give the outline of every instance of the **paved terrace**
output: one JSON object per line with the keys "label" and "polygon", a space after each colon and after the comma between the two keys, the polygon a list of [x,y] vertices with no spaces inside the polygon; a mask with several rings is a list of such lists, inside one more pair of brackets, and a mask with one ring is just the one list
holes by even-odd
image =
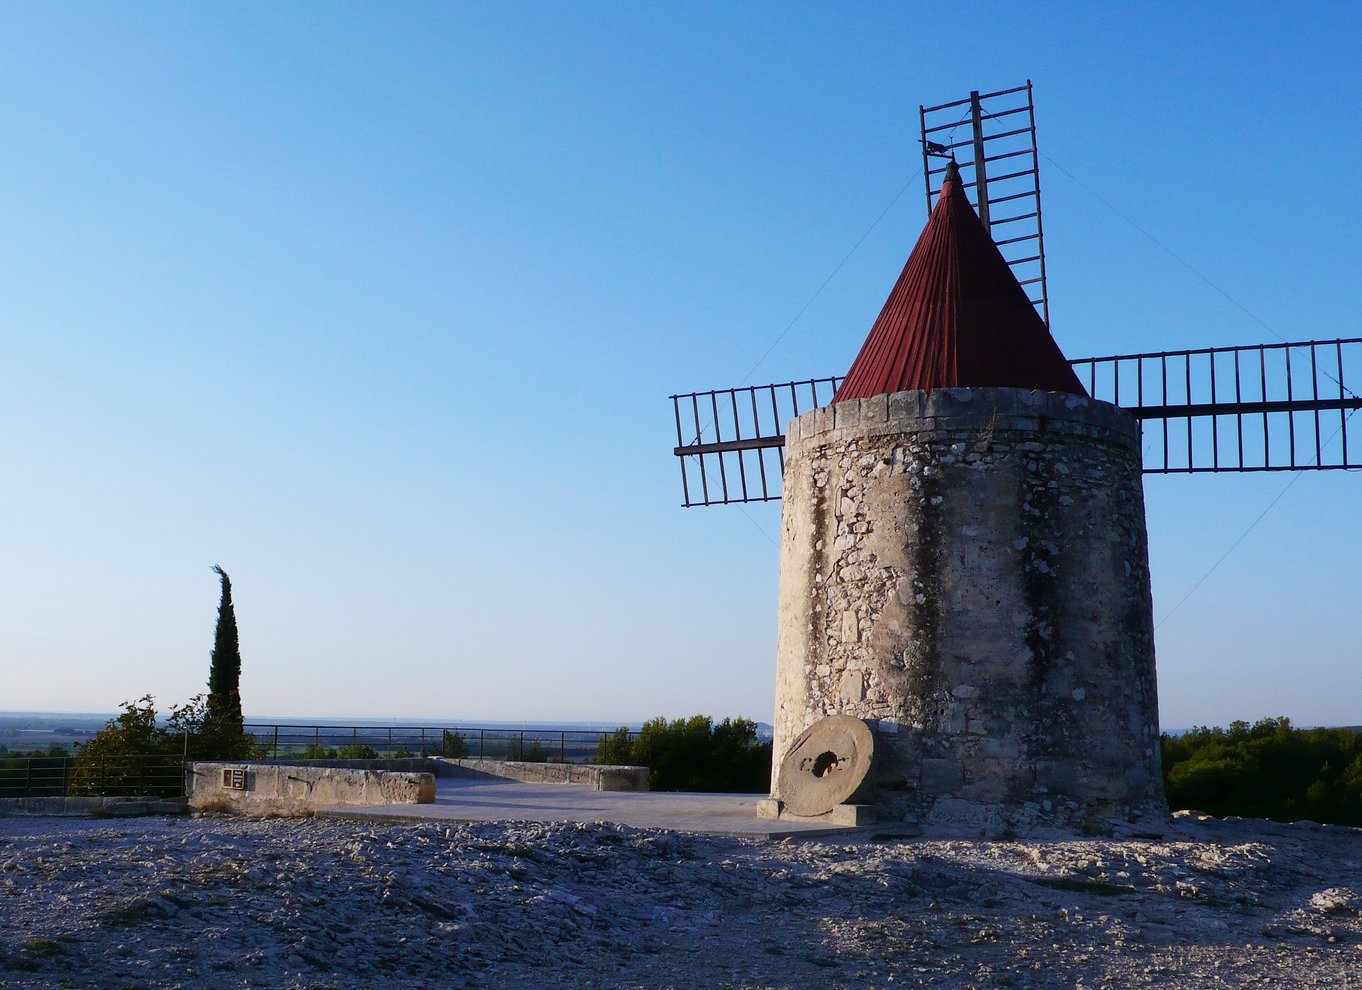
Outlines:
{"label": "paved terrace", "polygon": [[355,806],[317,810],[317,817],[381,821],[386,823],[526,821],[607,822],[642,828],[656,828],[698,833],[776,839],[794,836],[808,838],[856,831],[850,828],[816,820],[797,822],[757,818],[756,806],[765,795],[598,791],[583,785],[560,783],[523,783],[488,777],[479,778],[439,776],[434,804]]}

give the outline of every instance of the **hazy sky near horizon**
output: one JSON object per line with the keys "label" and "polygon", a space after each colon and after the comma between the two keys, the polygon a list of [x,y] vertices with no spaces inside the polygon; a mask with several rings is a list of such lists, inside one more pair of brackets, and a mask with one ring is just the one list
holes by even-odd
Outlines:
{"label": "hazy sky near horizon", "polygon": [[[1362,7],[1239,3],[1095,4],[8,4],[0,8],[0,375],[0,533],[0,710],[104,711],[149,691],[165,706],[204,689],[222,564],[235,580],[247,715],[630,721],[698,712],[771,720],[779,507],[681,509],[669,393],[845,372],[924,222],[916,107],[1035,81],[1054,335],[1070,356],[1359,335],[1362,128]],[[1334,473],[1147,478],[1162,715],[1168,727],[1284,714],[1301,723],[1362,723],[1359,642],[1362,476]],[[887,206],[889,210],[783,337],[784,330]],[[1271,504],[1271,509],[1208,579],[1207,572]]]}

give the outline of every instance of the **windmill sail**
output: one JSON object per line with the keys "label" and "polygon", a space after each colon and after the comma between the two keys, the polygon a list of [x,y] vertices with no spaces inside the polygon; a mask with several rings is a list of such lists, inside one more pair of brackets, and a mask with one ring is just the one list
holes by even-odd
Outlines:
{"label": "windmill sail", "polygon": [[[1091,396],[1120,406],[1144,423],[1144,472],[1150,474],[1362,469],[1362,421],[1351,421],[1362,402],[1354,386],[1362,382],[1362,337],[1107,356],[1074,360],[1069,363]],[[673,450],[681,465],[684,506],[693,506],[775,500],[780,498],[785,424],[796,415],[829,403],[843,379],[831,377],[768,385],[673,395],[678,442]]]}

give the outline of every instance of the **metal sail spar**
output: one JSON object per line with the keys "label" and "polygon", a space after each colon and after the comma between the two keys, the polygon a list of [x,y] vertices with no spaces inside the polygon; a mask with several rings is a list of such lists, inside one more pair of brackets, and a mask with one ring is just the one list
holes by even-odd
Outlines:
{"label": "metal sail spar", "polygon": [[[1144,472],[1150,474],[1362,469],[1362,421],[1350,424],[1350,415],[1362,406],[1362,398],[1346,383],[1362,381],[1362,337],[1080,358],[1069,362],[1092,396],[1119,406],[1144,423]],[[677,434],[674,452],[680,463],[685,507],[779,500],[784,464],[784,429],[791,418],[830,403],[840,377],[672,395]]]}

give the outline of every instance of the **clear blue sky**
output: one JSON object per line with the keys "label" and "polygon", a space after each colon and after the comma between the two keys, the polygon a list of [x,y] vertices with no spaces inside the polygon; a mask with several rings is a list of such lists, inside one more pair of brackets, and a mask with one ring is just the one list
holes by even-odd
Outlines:
{"label": "clear blue sky", "polygon": [[[621,720],[699,712],[769,719],[773,701],[777,508],[681,510],[668,393],[738,384],[905,182],[913,183],[750,379],[758,383],[846,370],[924,221],[916,146],[917,106],[1035,80],[1055,335],[1070,356],[1275,339],[1062,171],[1080,179],[1286,339],[1359,335],[1361,9],[1355,4],[829,4],[29,4],[0,6],[0,451],[0,709],[104,710],[149,691],[164,704],[186,700],[206,683],[220,562],[236,581],[247,714],[492,719]],[[1304,476],[1157,634],[1164,725],[1286,714],[1303,723],[1362,723],[1360,476]],[[1164,617],[1281,491],[1287,475],[1147,479],[1157,616]]]}

